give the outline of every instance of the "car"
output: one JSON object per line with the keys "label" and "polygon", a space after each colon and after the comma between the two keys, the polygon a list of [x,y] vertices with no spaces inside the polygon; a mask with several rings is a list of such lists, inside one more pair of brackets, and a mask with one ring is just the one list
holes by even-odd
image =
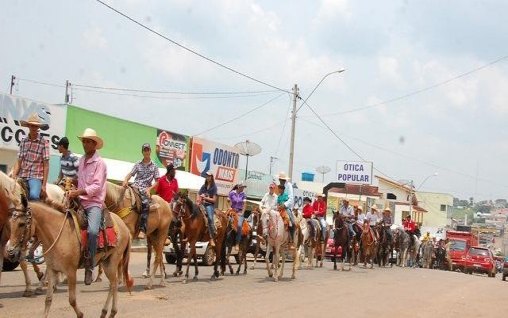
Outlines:
{"label": "car", "polygon": [[469,248],[464,258],[464,272],[470,274],[474,272],[480,273],[484,273],[488,275],[488,277],[495,277],[496,273],[496,263],[493,255],[490,249],[478,246],[474,246]]}
{"label": "car", "polygon": [[504,281],[505,281],[507,276],[508,276],[508,256],[506,257],[505,257],[503,266],[502,279]]}
{"label": "car", "polygon": [[[342,249],[339,245],[336,249],[334,242],[334,237],[333,239],[334,232],[330,230],[330,234],[326,245],[325,254],[325,258],[327,258],[333,261],[335,257],[335,254],[337,254],[337,257],[342,257]],[[337,252],[336,250],[337,248]]]}
{"label": "car", "polygon": [[[258,242],[257,232],[253,230],[252,234],[252,238],[249,245],[247,249],[247,254],[251,253],[254,257],[256,255],[254,255],[256,252],[256,246]],[[266,245],[263,240],[260,240],[260,244],[258,250],[258,256],[264,257],[266,253]]]}
{"label": "car", "polygon": [[[202,264],[208,266],[212,266],[214,262],[215,258],[215,253],[214,249],[209,246],[209,241],[204,242],[196,242],[196,254],[197,258],[201,260]],[[163,251],[165,255],[166,262],[169,264],[175,264],[177,259],[173,243],[169,245],[165,246]],[[238,250],[237,252],[234,248],[230,254],[235,257],[236,262],[239,262]],[[186,247],[186,251],[184,253],[184,258],[186,258],[188,254],[189,250],[189,246],[187,243]]]}

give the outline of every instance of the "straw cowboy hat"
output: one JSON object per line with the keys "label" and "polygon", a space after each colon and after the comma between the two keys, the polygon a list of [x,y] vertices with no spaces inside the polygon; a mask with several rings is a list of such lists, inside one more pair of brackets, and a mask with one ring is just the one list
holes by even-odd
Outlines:
{"label": "straw cowboy hat", "polygon": [[289,179],[289,177],[284,173],[286,172],[281,172],[276,176],[278,180],[279,179],[288,181]]}
{"label": "straw cowboy hat", "polygon": [[94,140],[96,143],[96,149],[101,149],[103,146],[103,142],[102,138],[97,135],[96,131],[90,128],[86,128],[82,135],[77,137],[82,141],[83,139],[87,139]]}
{"label": "straw cowboy hat", "polygon": [[49,128],[49,125],[45,123],[43,123],[41,119],[36,113],[32,113],[28,118],[27,120],[21,120],[20,122],[21,126],[26,127],[32,126],[36,126],[42,129],[46,129]]}

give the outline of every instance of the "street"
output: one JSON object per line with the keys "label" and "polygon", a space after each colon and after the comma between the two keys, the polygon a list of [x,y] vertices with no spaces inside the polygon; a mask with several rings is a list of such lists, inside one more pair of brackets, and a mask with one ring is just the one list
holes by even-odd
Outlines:
{"label": "street", "polygon": [[[143,290],[148,280],[141,277],[145,262],[145,253],[136,252],[131,254],[130,272],[135,277],[135,286],[131,296],[126,292],[124,287],[120,287],[117,317],[142,317],[168,316],[203,317],[259,317],[263,316],[282,317],[313,317],[326,315],[356,317],[374,316],[379,317],[505,317],[508,310],[505,292],[508,287],[499,274],[494,279],[484,276],[434,270],[401,268],[396,267],[367,269],[354,266],[350,272],[333,271],[333,263],[326,261],[324,267],[312,270],[304,269],[298,271],[296,280],[290,280],[290,263],[286,263],[285,277],[277,283],[268,278],[264,263],[257,263],[254,270],[249,270],[247,275],[233,276],[227,275],[216,281],[210,281],[211,267],[200,266],[199,280],[183,284],[181,277],[167,279],[165,288],[155,285],[153,290]],[[40,295],[30,298],[21,297],[24,287],[22,273],[19,268],[12,272],[3,272],[0,290],[0,317],[40,317],[43,312],[45,295]],[[77,303],[87,318],[99,316],[107,294],[107,281],[86,286],[82,283],[83,271],[78,272]],[[63,284],[54,295],[51,311],[51,317],[76,317],[67,300],[67,288]],[[166,272],[171,274],[175,266],[166,264]],[[191,278],[194,272],[192,266],[189,274]],[[31,272],[32,278],[35,283],[35,274]]]}

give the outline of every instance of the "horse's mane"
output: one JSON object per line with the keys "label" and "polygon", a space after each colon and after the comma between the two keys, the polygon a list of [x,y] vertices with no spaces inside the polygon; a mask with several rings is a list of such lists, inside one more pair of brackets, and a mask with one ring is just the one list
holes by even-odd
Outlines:
{"label": "horse's mane", "polygon": [[1,171],[0,172],[0,188],[3,188],[6,192],[7,197],[16,204],[20,204],[21,195],[23,194],[23,190],[21,186],[13,179]]}
{"label": "horse's mane", "polygon": [[194,212],[198,211],[195,209],[195,205],[193,201],[188,197],[185,197],[185,204],[186,204],[188,208],[191,213],[192,217],[194,217],[198,214]]}

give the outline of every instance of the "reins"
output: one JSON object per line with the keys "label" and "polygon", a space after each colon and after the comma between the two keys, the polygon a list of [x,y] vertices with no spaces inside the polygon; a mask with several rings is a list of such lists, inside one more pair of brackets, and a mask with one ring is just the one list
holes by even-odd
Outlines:
{"label": "reins", "polygon": [[[69,210],[67,210],[64,216],[64,219],[61,226],[58,234],[56,238],[48,249],[43,252],[43,254],[44,256],[48,254],[56,244],[60,237],[63,231],[64,226],[69,214]],[[80,242],[78,238],[78,242]]]}

